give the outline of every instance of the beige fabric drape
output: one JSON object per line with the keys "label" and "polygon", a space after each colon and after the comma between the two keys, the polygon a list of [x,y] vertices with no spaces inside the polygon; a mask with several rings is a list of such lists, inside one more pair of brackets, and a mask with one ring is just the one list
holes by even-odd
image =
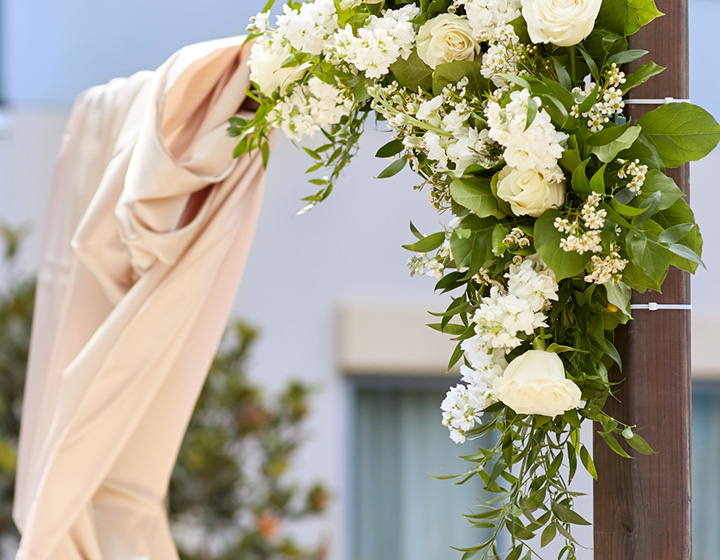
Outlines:
{"label": "beige fabric drape", "polygon": [[17,560],[169,560],[179,558],[169,532],[164,504],[169,478],[186,426],[225,325],[248,254],[261,202],[263,170],[259,156],[232,159],[233,141],[226,136],[227,121],[241,106],[249,81],[246,59],[249,53],[241,36],[184,47],[155,72],[144,72],[91,89],[79,98],[72,112],[57,165],[45,229],[21,430],[14,518],[23,535]]}

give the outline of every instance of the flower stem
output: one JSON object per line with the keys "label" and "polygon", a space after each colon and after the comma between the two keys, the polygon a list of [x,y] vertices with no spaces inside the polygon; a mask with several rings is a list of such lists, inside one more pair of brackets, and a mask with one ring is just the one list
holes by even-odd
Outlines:
{"label": "flower stem", "polygon": [[571,82],[572,86],[574,86],[576,81],[576,49],[575,45],[569,46],[569,55],[570,69],[569,67],[570,72]]}

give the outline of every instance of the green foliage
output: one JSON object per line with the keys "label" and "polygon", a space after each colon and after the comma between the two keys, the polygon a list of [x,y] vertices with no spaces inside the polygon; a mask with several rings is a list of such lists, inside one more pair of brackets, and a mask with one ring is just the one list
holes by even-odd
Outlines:
{"label": "green foliage", "polygon": [[196,546],[180,546],[182,560],[264,560],[289,559],[318,560],[323,557],[322,548],[308,549],[297,544],[285,534],[284,525],[295,520],[316,516],[325,509],[330,494],[318,483],[303,490],[289,479],[292,456],[304,440],[302,424],[309,411],[309,387],[299,382],[291,382],[272,400],[264,396],[261,387],[251,382],[245,373],[249,352],[258,334],[255,329],[242,322],[235,322],[214,360],[205,385],[199,398],[178,457],[170,485],[170,521],[180,528],[191,527],[202,535]]}
{"label": "green foliage", "polygon": [[535,247],[545,263],[551,268],[559,280],[576,276],[584,271],[589,257],[573,252],[567,252],[561,249],[559,244],[563,236],[553,225],[555,218],[563,214],[559,211],[550,211],[544,213],[535,223],[534,235],[535,239]]}
{"label": "green foliage", "polygon": [[625,27],[625,34],[630,35],[635,33],[643,26],[648,24],[658,17],[664,15],[656,7],[654,0],[628,0],[627,5],[627,19]]}
{"label": "green foliage", "polygon": [[15,540],[19,536],[12,520],[12,511],[20,420],[25,375],[28,357],[35,289],[35,282],[33,278],[18,275],[16,269],[17,259],[27,230],[23,228],[13,228],[6,224],[0,224],[0,232],[4,245],[4,265],[1,270],[4,280],[3,287],[0,291],[0,541]]}
{"label": "green foliage", "polygon": [[[329,67],[324,54],[310,57],[298,52],[293,60],[315,65],[308,73],[353,92],[355,105],[344,126],[360,122],[371,112],[388,123],[394,138],[378,150],[377,157],[393,158],[379,176],[388,179],[409,166],[421,179],[436,210],[453,214],[444,230],[423,235],[411,224],[415,241],[403,246],[416,254],[409,259],[410,273],[436,276],[436,290],[451,295],[451,304],[428,326],[451,337],[456,344],[447,367],[459,364],[480,370],[476,356],[462,344],[471,337],[475,349],[484,349],[495,367],[504,368],[494,354],[502,354],[507,363],[533,349],[556,353],[569,379],[581,390],[583,405],[552,417],[517,414],[502,401],[486,406],[475,430],[462,430],[451,424],[453,436],[477,437],[492,431],[500,435],[496,446],[464,458],[472,465],[457,483],[478,477],[497,498],[467,518],[474,527],[496,530],[490,540],[463,550],[463,558],[523,560],[542,556],[525,541],[539,535],[542,547],[559,537],[568,541],[558,557],[574,560],[577,546],[571,534],[572,525],[588,523],[573,510],[574,494],[567,489],[580,464],[593,477],[599,476],[588,450],[579,443],[581,422],[594,422],[609,448],[624,457],[653,450],[632,428],[604,414],[603,407],[614,391],[607,371],[623,365],[613,336],[617,326],[631,321],[631,291],[660,290],[671,265],[693,273],[701,265],[702,236],[682,192],[665,170],[706,156],[720,142],[720,126],[704,109],[685,103],[664,105],[632,122],[622,110],[629,93],[663,71],[644,49],[630,49],[628,37],[661,15],[653,0],[603,0],[592,32],[574,45],[533,44],[522,16],[509,23],[516,33],[489,31],[476,47],[473,60],[449,60],[432,68],[418,56],[418,45],[406,44],[410,56],[398,58],[386,73],[365,71],[350,55]],[[558,288],[541,311],[545,326],[503,332],[501,303],[529,300],[527,293],[515,294],[510,286],[511,266],[540,261],[553,272]],[[450,9],[451,0],[386,0],[381,8],[397,9],[412,2],[420,8],[415,29]],[[338,13],[338,20],[357,34],[369,15],[380,15],[380,5],[361,2]],[[335,144],[306,152],[316,161],[310,171],[341,165],[321,154],[339,153]],[[499,551],[496,536],[504,530],[513,538],[508,549]],[[553,154],[542,163],[531,147],[544,143]],[[273,107],[283,95],[260,96],[262,107]],[[493,76],[488,59],[508,57]],[[533,135],[542,128],[548,137],[561,132],[553,142]],[[488,340],[500,335],[513,337],[509,344]],[[262,129],[263,116],[245,129]],[[466,16],[462,4],[450,12]],[[327,189],[315,196],[318,201],[327,196]],[[327,187],[324,178],[310,181]]]}
{"label": "green foliage", "polygon": [[455,179],[450,185],[450,193],[454,201],[470,210],[479,217],[483,218],[491,216],[498,218],[504,217],[506,213],[499,209],[497,199],[493,194],[491,187],[491,180],[487,178],[473,177]]}
{"label": "green foliage", "polygon": [[643,129],[643,134],[656,148],[665,165],[669,167],[677,167],[685,163],[701,159],[709,154],[717,145],[720,140],[720,126],[708,112],[697,106],[687,103],[671,103],[660,107],[644,115],[639,119],[638,123]]}

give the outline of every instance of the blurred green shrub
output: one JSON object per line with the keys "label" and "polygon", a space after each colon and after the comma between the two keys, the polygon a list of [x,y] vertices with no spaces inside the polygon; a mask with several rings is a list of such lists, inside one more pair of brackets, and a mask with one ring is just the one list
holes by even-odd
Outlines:
{"label": "blurred green shrub", "polygon": [[250,382],[245,372],[250,348],[258,335],[257,330],[239,320],[231,326],[212,365],[192,418],[172,477],[170,489],[170,511],[174,532],[179,536],[182,531],[194,535],[194,546],[183,546],[182,538],[178,538],[182,560],[256,560],[321,559],[324,554],[320,545],[309,549],[299,546],[284,531],[287,522],[319,515],[326,507],[328,493],[320,483],[303,490],[287,480],[293,454],[303,440],[302,422],[308,414],[309,387],[299,382],[290,382],[280,394],[271,399],[264,396],[260,387]]}
{"label": "blurred green shrub", "polygon": [[14,228],[0,223],[0,237],[4,245],[3,256],[3,266],[0,270],[0,360],[0,543],[16,542],[19,536],[12,520],[12,507],[22,400],[32,321],[35,286],[35,279],[18,274],[16,268],[20,245],[27,232],[26,228]]}

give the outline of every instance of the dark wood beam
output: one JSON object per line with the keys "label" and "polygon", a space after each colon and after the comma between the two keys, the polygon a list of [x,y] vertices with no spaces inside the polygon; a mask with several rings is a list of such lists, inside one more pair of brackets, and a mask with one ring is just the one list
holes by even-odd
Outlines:
{"label": "dark wood beam", "polygon": [[[618,346],[624,362],[623,372],[614,372],[614,381],[623,381],[616,391],[618,400],[608,402],[607,411],[619,420],[640,427],[639,432],[659,454],[652,456],[635,455],[635,459],[624,459],[611,452],[600,437],[595,436],[594,457],[599,477],[594,488],[594,556],[596,560],[691,560],[691,471],[690,460],[691,406],[690,355],[690,312],[685,310],[634,310],[635,321],[618,331]],[[688,29],[686,0],[658,0],[658,7],[664,14],[631,38],[631,48],[642,48],[650,51],[648,58],[666,67],[666,71],[632,93],[635,98],[688,98]],[[663,295],[652,292],[634,295],[632,303],[690,303],[690,282],[688,274],[672,269],[663,286]],[[684,192],[688,194],[688,165],[672,171],[671,175]],[[630,109],[630,118],[638,116],[648,108],[637,106]]]}

